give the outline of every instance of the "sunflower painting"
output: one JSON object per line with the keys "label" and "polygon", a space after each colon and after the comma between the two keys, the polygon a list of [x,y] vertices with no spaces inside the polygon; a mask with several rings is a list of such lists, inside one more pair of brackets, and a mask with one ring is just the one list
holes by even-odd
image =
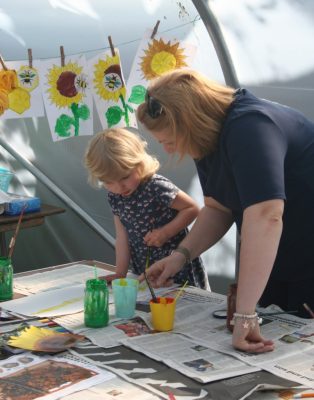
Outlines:
{"label": "sunflower painting", "polygon": [[140,104],[145,100],[146,89],[151,80],[175,69],[191,67],[193,59],[195,54],[196,48],[191,45],[174,38],[170,39],[156,35],[152,40],[151,38],[152,30],[147,30],[141,42],[134,60],[127,86],[131,94],[128,101],[134,103],[135,107]]}
{"label": "sunflower painting", "polygon": [[24,118],[29,117],[37,117],[44,116],[44,107],[41,92],[39,85],[39,74],[38,67],[40,64],[40,60],[34,60],[31,69],[28,65],[28,61],[20,61],[6,62],[7,71],[1,70],[0,73],[0,109],[4,112],[0,112],[0,119]]}
{"label": "sunflower painting", "polygon": [[84,54],[79,56],[72,56],[70,61],[66,59],[63,66],[60,59],[52,59],[42,62],[42,66],[40,72],[43,96],[48,120],[53,139],[55,141],[71,137],[82,135],[90,135],[93,133],[92,106],[92,97],[88,74],[87,65]]}
{"label": "sunflower painting", "polygon": [[109,51],[98,55],[89,61],[90,76],[92,76],[93,94],[100,121],[103,128],[112,127],[136,127],[136,121],[134,113],[134,109],[131,105],[127,103],[126,98],[127,92],[121,66],[120,58],[118,50],[115,48],[115,56]]}

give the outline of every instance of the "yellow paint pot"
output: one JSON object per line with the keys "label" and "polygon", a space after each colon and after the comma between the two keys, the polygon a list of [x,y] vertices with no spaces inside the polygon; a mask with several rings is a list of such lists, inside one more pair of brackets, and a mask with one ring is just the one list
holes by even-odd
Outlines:
{"label": "yellow paint pot", "polygon": [[173,329],[174,324],[175,314],[176,302],[174,298],[161,297],[157,297],[157,303],[153,302],[153,300],[150,301],[150,307],[152,318],[152,324],[154,329],[158,331],[169,331]]}

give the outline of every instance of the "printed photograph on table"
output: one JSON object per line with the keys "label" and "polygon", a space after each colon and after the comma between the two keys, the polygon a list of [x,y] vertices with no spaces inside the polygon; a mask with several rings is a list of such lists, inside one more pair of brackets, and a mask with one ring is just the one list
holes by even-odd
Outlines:
{"label": "printed photograph on table", "polygon": [[119,324],[114,325],[115,327],[116,328],[122,330],[128,337],[132,337],[145,335],[149,334],[156,333],[156,331],[149,328],[145,322],[139,317],[136,317],[124,322]]}

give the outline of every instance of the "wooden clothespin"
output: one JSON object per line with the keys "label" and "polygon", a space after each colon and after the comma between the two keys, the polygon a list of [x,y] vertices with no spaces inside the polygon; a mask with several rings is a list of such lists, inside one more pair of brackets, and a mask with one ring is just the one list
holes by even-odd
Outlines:
{"label": "wooden clothespin", "polygon": [[160,20],[158,20],[153,30],[151,37],[151,39],[154,39],[154,37],[156,34],[157,33],[160,22]]}
{"label": "wooden clothespin", "polygon": [[64,67],[65,65],[65,60],[64,47],[62,46],[60,46],[60,51],[61,63],[61,67]]}
{"label": "wooden clothespin", "polygon": [[8,70],[8,68],[7,68],[1,55],[0,56],[0,62],[2,66],[2,67],[4,70]]}
{"label": "wooden clothespin", "polygon": [[112,55],[113,56],[115,56],[115,52],[113,44],[111,37],[112,36],[108,36],[108,39]]}
{"label": "wooden clothespin", "polygon": [[33,49],[28,49],[28,53],[29,67],[32,68],[33,66],[32,61],[33,63],[32,50]]}

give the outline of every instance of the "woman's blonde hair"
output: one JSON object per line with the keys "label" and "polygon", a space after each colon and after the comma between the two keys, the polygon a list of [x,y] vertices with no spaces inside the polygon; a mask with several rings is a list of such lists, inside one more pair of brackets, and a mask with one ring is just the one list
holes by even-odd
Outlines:
{"label": "woman's blonde hair", "polygon": [[95,186],[98,186],[100,181],[107,182],[116,181],[125,177],[128,172],[137,169],[142,181],[149,178],[159,169],[159,161],[153,156],[146,152],[147,143],[136,134],[124,129],[108,129],[99,133],[92,138],[89,143],[85,155],[85,165],[89,172],[89,182]]}
{"label": "woman's blonde hair", "polygon": [[177,145],[177,149],[181,157],[187,154],[196,154],[197,158],[201,158],[207,154],[215,150],[222,125],[227,111],[233,100],[233,96],[235,89],[227,86],[221,85],[208,79],[204,76],[193,70],[182,69],[173,71],[163,75],[152,82],[148,89],[148,94],[153,100],[159,102],[162,108],[162,112],[154,118],[151,117],[149,108],[148,99],[140,105],[137,111],[138,120],[151,132],[167,129],[174,139]]}

